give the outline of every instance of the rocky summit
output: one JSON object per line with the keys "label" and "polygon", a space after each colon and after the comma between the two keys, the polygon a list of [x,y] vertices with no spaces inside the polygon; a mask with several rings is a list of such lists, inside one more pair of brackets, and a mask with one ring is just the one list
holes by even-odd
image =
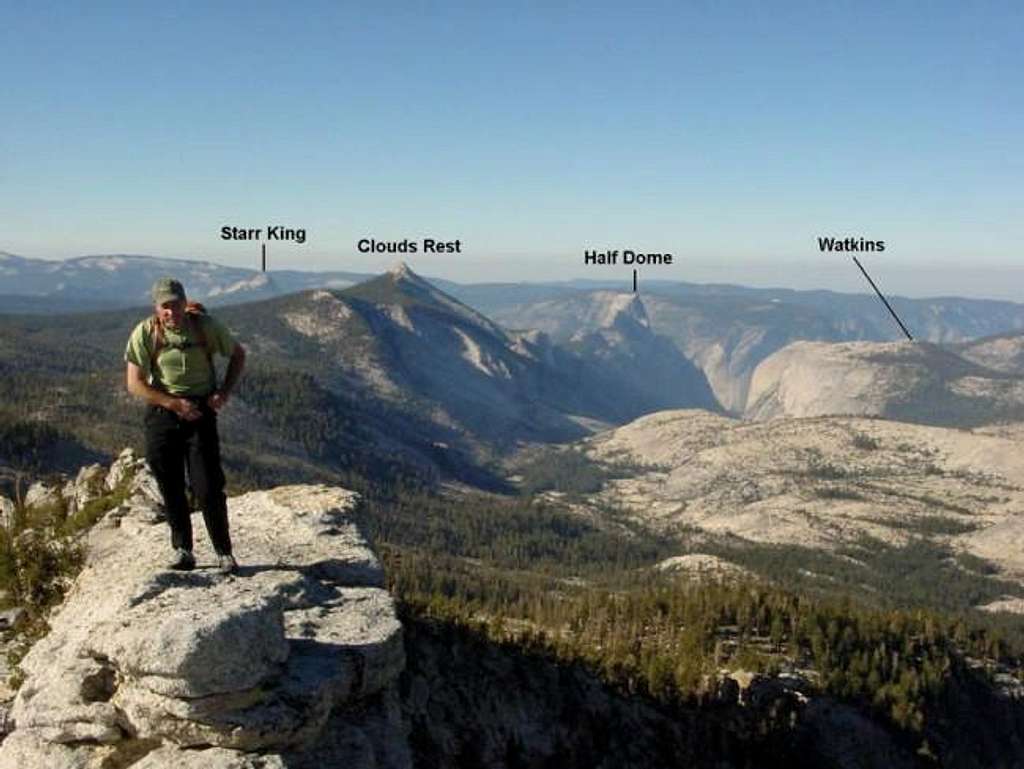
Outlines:
{"label": "rocky summit", "polygon": [[402,629],[390,596],[383,588],[383,570],[355,524],[357,494],[326,486],[290,486],[247,494],[229,500],[233,540],[241,568],[236,575],[221,575],[200,521],[196,519],[196,571],[176,572],[166,569],[170,538],[151,497],[139,493],[110,513],[89,533],[87,563],[60,610],[50,618],[50,631],[21,662],[24,679],[9,713],[15,728],[0,745],[0,769],[134,766],[139,769],[164,767],[245,768],[344,766],[351,768],[410,766],[396,683],[405,663]]}

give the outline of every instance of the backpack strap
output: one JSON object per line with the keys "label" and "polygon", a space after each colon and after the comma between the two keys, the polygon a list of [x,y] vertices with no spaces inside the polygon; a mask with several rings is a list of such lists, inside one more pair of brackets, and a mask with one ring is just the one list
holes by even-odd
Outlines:
{"label": "backpack strap", "polygon": [[151,373],[156,371],[157,360],[165,342],[163,325],[158,315],[154,314],[152,318],[150,353],[150,369]]}
{"label": "backpack strap", "polygon": [[[213,353],[208,343],[203,321],[204,312],[193,311],[191,305],[186,311],[186,319],[189,324],[198,346],[202,347],[212,371],[213,369]],[[196,303],[201,311],[203,306]]]}

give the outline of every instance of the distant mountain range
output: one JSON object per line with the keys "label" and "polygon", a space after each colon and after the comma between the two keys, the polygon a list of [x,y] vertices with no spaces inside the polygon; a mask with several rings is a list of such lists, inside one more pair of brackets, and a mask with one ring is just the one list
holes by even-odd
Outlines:
{"label": "distant mountain range", "polygon": [[[896,341],[904,336],[874,295],[647,281],[642,296],[645,322],[653,334],[669,340],[706,375],[716,401],[731,414],[746,414],[751,378],[760,363],[792,342]],[[174,274],[184,282],[191,296],[215,307],[267,299],[316,288],[339,289],[365,282],[373,276],[351,272],[258,271],[220,266],[207,262],[124,255],[87,256],[60,262],[27,259],[0,252],[0,313],[52,313],[147,305],[149,287],[159,275]],[[621,283],[606,281],[463,285],[432,279],[430,284],[491,320],[492,328],[543,331],[554,345],[578,345],[590,331],[607,337],[608,296],[622,295]],[[1024,328],[1024,304],[960,298],[911,299],[890,296],[891,304],[918,340],[956,345],[1004,333],[1012,337]],[[963,348],[966,357],[987,355],[982,347],[973,351]]]}
{"label": "distant mountain range", "polygon": [[[627,294],[607,315],[604,326],[558,346],[541,333],[512,333],[431,285],[403,264],[382,276],[341,291],[314,291],[220,312],[257,353],[283,365],[301,367],[313,348],[321,364],[318,378],[335,391],[357,393],[363,403],[377,402],[396,414],[403,413],[430,427],[434,445],[497,449],[500,454],[523,442],[567,440],[675,403],[716,410],[718,406],[703,375],[673,345],[651,332],[640,302]],[[289,342],[296,334],[304,339],[301,348]],[[258,314],[258,323],[241,321]]]}
{"label": "distant mountain range", "polygon": [[[541,332],[509,332],[401,265],[386,274],[343,290],[312,290],[215,310],[249,349],[251,365],[236,403],[223,417],[249,447],[250,462],[313,463],[327,469],[360,462],[368,466],[395,463],[431,473],[478,481],[474,471],[527,444],[568,441],[666,407],[720,410],[705,377],[672,343],[652,332],[641,300],[632,294],[606,295],[603,323],[558,345]],[[0,390],[13,410],[29,409],[71,429],[88,447],[103,450],[115,424],[130,428],[119,413],[125,411],[120,356],[128,333],[144,308],[73,317],[10,316],[0,322],[0,372],[9,378]],[[82,395],[81,406],[68,406]]]}
{"label": "distant mountain range", "polygon": [[[746,412],[751,379],[757,366],[772,354],[797,341],[841,342],[854,341],[886,342],[905,338],[875,296],[717,286],[650,285],[643,297],[653,331],[668,338],[705,373],[719,402],[731,413],[740,415]],[[494,319],[508,327],[541,329],[558,342],[599,323],[605,299],[602,291],[549,290],[542,295],[533,287],[519,291],[511,285],[502,293],[479,287],[467,287],[455,293],[465,301],[483,309]],[[890,301],[918,339],[935,343],[955,343],[1002,333],[1013,336],[1024,328],[1024,305],[1006,302],[949,298],[912,300],[895,297]]]}
{"label": "distant mountain range", "polygon": [[158,258],[136,255],[110,255],[86,256],[60,261],[29,259],[0,251],[0,312],[64,312],[87,311],[101,307],[131,307],[147,305],[150,301],[149,290],[154,281],[161,276],[173,275],[183,282],[191,297],[215,305],[247,302],[314,288],[341,288],[369,279],[370,275],[343,271],[319,272],[281,271],[268,272],[223,266],[204,261]]}
{"label": "distant mountain range", "polygon": [[[0,395],[10,420],[20,411],[69,429],[62,441],[79,439],[84,450],[103,452],[125,444],[120,354],[131,326],[147,311],[146,290],[156,275],[178,274],[194,297],[205,299],[234,331],[252,351],[252,366],[235,408],[224,416],[250,447],[247,462],[262,463],[270,451],[277,466],[332,467],[394,463],[470,480],[482,466],[500,474],[496,463],[525,445],[571,441],[662,409],[695,408],[754,419],[832,414],[864,414],[930,424],[972,426],[1024,418],[1024,334],[1024,305],[972,300],[893,300],[909,326],[958,343],[869,341],[894,335],[885,311],[873,297],[658,283],[644,294],[566,285],[459,286],[427,281],[402,264],[386,274],[346,286],[281,293],[284,286],[356,280],[356,273],[260,273],[200,263],[133,257],[87,257],[62,263],[45,263],[8,256],[0,260],[4,289],[44,291],[44,273],[63,277],[48,294],[16,296],[22,303],[46,305],[50,313],[78,302],[107,302],[104,311],[74,318],[30,315],[0,317]],[[971,339],[983,330],[997,335]],[[254,302],[226,304],[247,296]],[[136,309],[117,309],[130,300]]]}

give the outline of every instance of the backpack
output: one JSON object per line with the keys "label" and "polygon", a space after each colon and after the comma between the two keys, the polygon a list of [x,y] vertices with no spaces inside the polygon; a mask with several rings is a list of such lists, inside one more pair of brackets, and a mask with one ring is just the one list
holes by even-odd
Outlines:
{"label": "backpack", "polygon": [[[205,307],[199,302],[189,300],[186,304],[184,318],[192,335],[197,341],[192,346],[202,347],[210,365],[211,372],[214,371],[213,354],[208,344],[202,320],[207,315]],[[154,314],[152,324],[151,353],[150,357],[151,371],[156,371],[156,363],[159,355],[166,343],[163,324],[158,315]]]}

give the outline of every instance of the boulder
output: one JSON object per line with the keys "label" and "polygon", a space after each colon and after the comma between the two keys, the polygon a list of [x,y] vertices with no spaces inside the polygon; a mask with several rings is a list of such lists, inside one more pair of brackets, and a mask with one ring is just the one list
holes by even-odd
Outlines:
{"label": "boulder", "polygon": [[69,514],[77,512],[83,508],[90,502],[102,496],[106,491],[105,482],[107,475],[107,470],[98,464],[93,464],[81,468],[74,481],[69,481],[62,494],[67,502]]}
{"label": "boulder", "polygon": [[0,746],[0,766],[4,769],[25,769],[29,767],[46,767],[46,769],[90,769],[97,764],[93,763],[99,752],[106,753],[105,749],[75,747],[49,741],[38,734],[28,730],[20,730],[8,735]]}
{"label": "boulder", "polygon": [[162,511],[163,505],[163,499],[156,481],[145,464],[142,465],[148,469],[134,476],[129,491],[129,498],[134,504],[139,505],[149,504],[158,508]]}
{"label": "boulder", "polygon": [[16,508],[15,503],[9,498],[0,495],[0,528],[9,529],[12,527]]}
{"label": "boulder", "polygon": [[113,490],[127,481],[128,485],[126,498],[128,502],[113,511],[112,517],[118,518],[131,514],[147,523],[155,523],[165,520],[163,500],[156,481],[144,459],[137,456],[132,448],[125,448],[112,464],[104,482],[106,489]]}
{"label": "boulder", "polygon": [[113,462],[104,480],[104,484],[107,490],[111,491],[118,487],[127,477],[133,478],[146,467],[144,460],[137,457],[133,449],[129,447],[124,449]]}
{"label": "boulder", "polygon": [[64,499],[61,490],[55,487],[47,485],[40,481],[37,481],[30,486],[25,495],[24,500],[25,507],[38,508],[64,505]]}

